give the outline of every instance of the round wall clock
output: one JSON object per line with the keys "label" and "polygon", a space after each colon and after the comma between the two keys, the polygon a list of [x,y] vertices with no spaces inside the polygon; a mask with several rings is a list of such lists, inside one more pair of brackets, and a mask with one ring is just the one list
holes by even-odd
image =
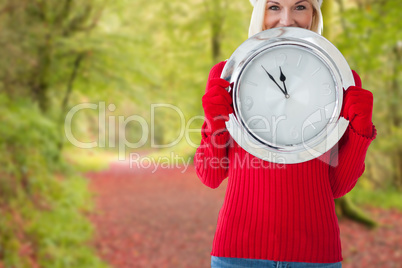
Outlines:
{"label": "round wall clock", "polygon": [[354,84],[353,75],[346,60],[336,47],[321,35],[305,29],[290,27],[284,27],[263,31],[251,37],[238,47],[227,62],[220,77],[230,82],[231,86],[228,90],[232,93],[234,114],[229,115],[229,120],[226,124],[229,132],[233,138],[240,146],[251,154],[264,160],[276,163],[284,163],[288,164],[304,162],[319,157],[333,147],[343,135],[349,122],[340,116],[343,99],[343,90]]}

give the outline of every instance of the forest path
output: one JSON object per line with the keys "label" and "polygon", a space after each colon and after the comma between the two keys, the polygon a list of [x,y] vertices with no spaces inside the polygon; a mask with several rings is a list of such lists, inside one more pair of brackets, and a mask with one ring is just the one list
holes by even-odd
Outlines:
{"label": "forest path", "polygon": [[[96,212],[89,217],[95,225],[96,231],[94,243],[99,255],[113,267],[119,268],[165,267],[169,268],[192,267],[210,267],[210,252],[219,210],[222,204],[226,187],[226,181],[217,189],[213,190],[203,185],[197,177],[193,166],[185,167],[166,167],[156,169],[152,166],[141,168],[137,166],[130,167],[127,162],[110,164],[109,170],[86,174],[90,181],[90,188],[95,194]],[[370,230],[356,223],[346,219],[340,221],[340,226],[344,260],[342,263],[344,268],[368,267],[397,268],[402,267],[402,213],[395,210],[385,210],[376,208],[364,207],[365,211],[381,224],[379,228]]]}

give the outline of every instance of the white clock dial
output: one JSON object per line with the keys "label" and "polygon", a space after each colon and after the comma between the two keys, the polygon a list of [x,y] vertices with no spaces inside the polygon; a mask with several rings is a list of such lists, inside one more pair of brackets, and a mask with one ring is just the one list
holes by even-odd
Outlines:
{"label": "white clock dial", "polygon": [[334,113],[337,106],[336,85],[330,69],[320,57],[307,49],[288,45],[282,45],[265,50],[248,62],[239,78],[238,98],[236,99],[240,118],[245,126],[255,138],[274,146],[290,146],[304,143],[315,137],[324,130]]}
{"label": "white clock dial", "polygon": [[326,39],[320,35],[308,30],[296,27],[279,27],[263,31],[251,37],[239,46],[226,63],[220,77],[231,83],[227,90],[232,94],[234,113],[230,114],[226,126],[233,139],[247,152],[264,160],[276,163],[298,163],[311,160],[320,156],[335,146],[347,129],[349,122],[340,116],[343,100],[343,92],[354,84],[353,75],[347,62],[338,49]]}

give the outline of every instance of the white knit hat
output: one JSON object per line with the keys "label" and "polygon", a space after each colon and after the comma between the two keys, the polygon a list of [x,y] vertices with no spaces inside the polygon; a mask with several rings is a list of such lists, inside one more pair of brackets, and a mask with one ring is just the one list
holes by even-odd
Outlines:
{"label": "white knit hat", "polygon": [[[250,0],[251,5],[254,7],[256,2],[258,1],[256,0]],[[324,0],[317,0],[321,7],[323,1]]]}
{"label": "white knit hat", "polygon": [[[248,36],[250,37],[262,31],[263,29],[263,23],[265,15],[265,12],[266,0],[250,0],[251,5],[254,7],[252,14],[249,28],[249,32]],[[323,27],[323,22],[321,10],[319,9],[317,14],[318,18],[318,25],[317,34],[321,34]],[[322,5],[323,0],[317,0],[320,6]]]}

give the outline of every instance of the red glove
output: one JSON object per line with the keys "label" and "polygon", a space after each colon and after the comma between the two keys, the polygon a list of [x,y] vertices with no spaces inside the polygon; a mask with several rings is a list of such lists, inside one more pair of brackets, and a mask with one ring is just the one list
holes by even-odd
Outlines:
{"label": "red glove", "polygon": [[227,91],[225,88],[229,87],[229,82],[223,79],[219,78],[215,78],[208,81],[208,86],[205,94],[202,98],[202,105],[204,110],[205,116],[205,121],[207,125],[207,133],[209,134],[213,133],[216,134],[226,130],[225,121],[229,121],[229,114],[233,112],[231,95]]}
{"label": "red glove", "polygon": [[342,114],[345,119],[349,120],[352,127],[357,133],[363,136],[367,137],[371,137],[373,134],[372,113],[373,107],[373,94],[369,91],[361,88],[361,81],[359,76],[353,71],[356,86],[351,86],[346,90],[344,99],[344,103],[343,107]]}

